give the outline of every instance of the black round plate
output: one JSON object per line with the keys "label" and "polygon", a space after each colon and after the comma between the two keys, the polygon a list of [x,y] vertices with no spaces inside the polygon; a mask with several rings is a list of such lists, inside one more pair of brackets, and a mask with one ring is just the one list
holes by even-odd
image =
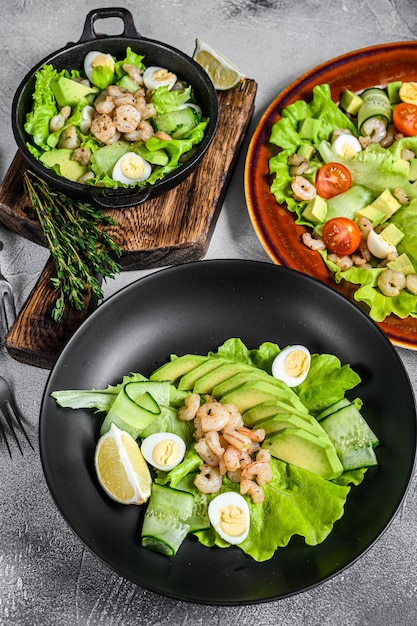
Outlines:
{"label": "black round plate", "polygon": [[[40,431],[41,458],[49,488],[64,518],[79,537],[96,555],[122,576],[147,589],[181,600],[211,604],[233,604],[258,602],[281,598],[314,586],[344,569],[366,551],[388,526],[405,495],[413,469],[416,446],[416,415],[413,394],[407,374],[394,348],[379,328],[350,300],[315,279],[290,269],[260,262],[216,260],[193,263],[159,271],[128,286],[102,304],[82,325],[64,349],[49,378],[41,408]],[[93,456],[102,417],[90,411],[63,409],[49,396],[53,390],[103,388],[121,381],[123,375],[138,371],[147,376],[173,354],[204,353],[215,349],[229,337],[240,337],[249,348],[255,348],[265,341],[277,342],[281,347],[293,343],[305,344],[312,352],[336,354],[343,363],[350,363],[363,380],[354,393],[364,400],[363,414],[382,442],[377,451],[379,466],[369,470],[362,484],[352,489],[347,501],[344,515],[324,542],[316,547],[307,546],[300,538],[294,537],[288,547],[279,549],[269,561],[257,563],[237,548],[221,549],[204,547],[188,537],[175,558],[170,559],[140,547],[140,532],[144,507],[118,505],[110,500],[97,485],[93,463]]]}

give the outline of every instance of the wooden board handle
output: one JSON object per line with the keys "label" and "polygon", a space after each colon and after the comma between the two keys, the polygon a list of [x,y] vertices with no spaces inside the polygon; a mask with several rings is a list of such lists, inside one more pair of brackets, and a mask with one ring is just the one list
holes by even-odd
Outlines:
{"label": "wooden board handle", "polygon": [[47,262],[38,280],[18,315],[5,340],[5,344],[9,353],[14,359],[27,364],[43,368],[52,368],[66,343],[83,321],[96,306],[98,302],[92,296],[90,290],[85,293],[85,308],[80,311],[68,306],[65,311],[63,317],[59,322],[55,322],[52,317],[52,312],[57,295],[54,291],[51,279],[55,274],[55,266],[51,257]]}

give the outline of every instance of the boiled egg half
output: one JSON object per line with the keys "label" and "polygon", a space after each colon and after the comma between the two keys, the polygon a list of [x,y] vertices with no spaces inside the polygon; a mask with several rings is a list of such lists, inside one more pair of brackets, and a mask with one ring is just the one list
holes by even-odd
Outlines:
{"label": "boiled egg half", "polygon": [[115,64],[113,57],[109,54],[97,51],[90,51],[86,56],[84,60],[84,70],[86,75],[91,83],[93,70],[97,67],[102,66],[106,66],[114,72]]}
{"label": "boiled egg half", "polygon": [[144,181],[151,175],[152,169],[150,163],[134,152],[128,152],[118,159],[118,160],[114,166],[112,173],[113,180],[129,185]]}
{"label": "boiled egg half", "polygon": [[332,146],[333,151],[338,155],[344,158],[352,158],[354,154],[362,151],[362,147],[358,139],[354,136],[350,134],[344,133],[340,135],[333,141]]}
{"label": "boiled egg half", "polygon": [[224,492],[210,501],[208,508],[208,514],[210,522],[215,530],[222,539],[227,542],[234,545],[239,544],[245,540],[249,532],[250,526],[250,514],[248,505],[245,499],[238,492]]}
{"label": "boiled egg half", "polygon": [[302,383],[305,379],[309,371],[311,362],[311,355],[308,349],[302,345],[293,345],[285,348],[277,355],[272,364],[272,375],[276,378],[283,381],[290,387],[294,387]]}
{"label": "boiled egg half", "polygon": [[176,75],[164,68],[156,66],[149,66],[145,71],[143,75],[143,80],[144,84],[147,89],[154,90],[162,86],[166,86],[171,90],[177,80]]}
{"label": "boiled egg half", "polygon": [[367,246],[372,255],[380,259],[388,258],[388,256],[396,251],[396,247],[391,244],[387,241],[380,235],[376,231],[372,229],[369,233],[367,239]]}
{"label": "boiled egg half", "polygon": [[181,437],[173,433],[164,432],[166,433],[155,433],[145,438],[141,445],[141,451],[143,456],[148,463],[157,469],[164,471],[170,471],[180,463],[184,457],[186,449],[185,443]]}

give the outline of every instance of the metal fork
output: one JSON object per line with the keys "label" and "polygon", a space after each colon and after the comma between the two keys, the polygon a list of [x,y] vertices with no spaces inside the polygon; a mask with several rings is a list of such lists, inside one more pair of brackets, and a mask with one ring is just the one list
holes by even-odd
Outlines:
{"label": "metal fork", "polygon": [[[16,317],[16,310],[13,292],[10,283],[3,275],[0,267],[0,321],[3,320],[7,334],[9,332]],[[0,240],[0,252],[3,248],[3,244]]]}
{"label": "metal fork", "polygon": [[0,433],[2,436],[6,445],[10,458],[12,458],[12,452],[5,426],[2,422],[1,417],[1,413],[3,413],[7,424],[8,430],[13,437],[22,455],[24,454],[16,432],[16,426],[18,427],[25,437],[31,448],[34,449],[24,427],[21,414],[15,402],[7,382],[4,378],[0,376]]}

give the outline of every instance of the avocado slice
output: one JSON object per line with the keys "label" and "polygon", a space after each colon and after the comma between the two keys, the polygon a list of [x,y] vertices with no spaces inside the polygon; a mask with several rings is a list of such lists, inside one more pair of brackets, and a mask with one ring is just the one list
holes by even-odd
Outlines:
{"label": "avocado slice", "polygon": [[61,107],[66,106],[76,106],[80,101],[86,105],[89,103],[87,96],[98,93],[98,89],[94,87],[89,87],[67,77],[61,76],[58,80],[51,83],[51,89],[58,103]]}
{"label": "avocado slice", "polygon": [[65,178],[74,182],[78,181],[83,174],[87,171],[87,166],[81,165],[78,161],[71,159],[74,150],[59,148],[42,153],[39,160],[47,167],[52,169],[59,168],[60,175]]}
{"label": "avocado slice", "polygon": [[281,388],[283,383],[275,379],[262,370],[253,368],[241,370],[219,383],[213,388],[212,395],[215,397],[221,397],[245,383],[261,380],[267,381],[272,384],[278,383]]}
{"label": "avocado slice", "polygon": [[195,384],[197,380],[214,369],[219,368],[224,362],[222,359],[206,357],[205,361],[200,364],[182,376],[178,384],[178,388],[181,390],[193,390]]}
{"label": "avocado slice", "polygon": [[325,479],[330,480],[335,479],[343,473],[343,467],[337,455],[335,448],[330,442],[327,437],[319,437],[299,428],[287,428],[271,434],[266,437],[263,443],[263,447],[269,450],[271,455],[283,461],[309,471],[320,476]]}
{"label": "avocado slice", "polygon": [[183,356],[177,357],[173,356],[171,361],[165,363],[154,371],[150,376],[150,380],[154,380],[159,381],[168,380],[172,383],[185,374],[205,361],[206,361],[207,357],[200,355],[187,354]]}
{"label": "avocado slice", "polygon": [[279,413],[271,417],[264,418],[256,422],[255,429],[259,428],[264,430],[266,435],[283,430],[287,428],[297,428],[308,432],[319,437],[325,433],[322,428],[314,418],[310,415],[302,417],[294,413]]}
{"label": "avocado slice", "polygon": [[209,393],[216,397],[220,397],[213,392],[215,388],[235,375],[243,372],[248,375],[249,372],[257,371],[252,366],[237,362],[230,361],[222,364],[221,366],[214,369],[204,375],[197,380],[194,385],[193,391],[200,394]]}
{"label": "avocado slice", "polygon": [[222,396],[219,401],[224,404],[234,404],[238,409],[241,414],[245,411],[263,402],[278,400],[284,401],[294,408],[300,410],[306,409],[296,394],[289,388],[283,385],[283,387],[259,380],[245,383]]}
{"label": "avocado slice", "polygon": [[275,416],[276,414],[281,413],[287,414],[289,413],[297,415],[300,417],[305,417],[308,413],[307,409],[303,407],[304,410],[296,409],[284,401],[276,399],[275,400],[262,402],[250,408],[242,414],[245,426],[252,427],[259,422],[259,420]]}

